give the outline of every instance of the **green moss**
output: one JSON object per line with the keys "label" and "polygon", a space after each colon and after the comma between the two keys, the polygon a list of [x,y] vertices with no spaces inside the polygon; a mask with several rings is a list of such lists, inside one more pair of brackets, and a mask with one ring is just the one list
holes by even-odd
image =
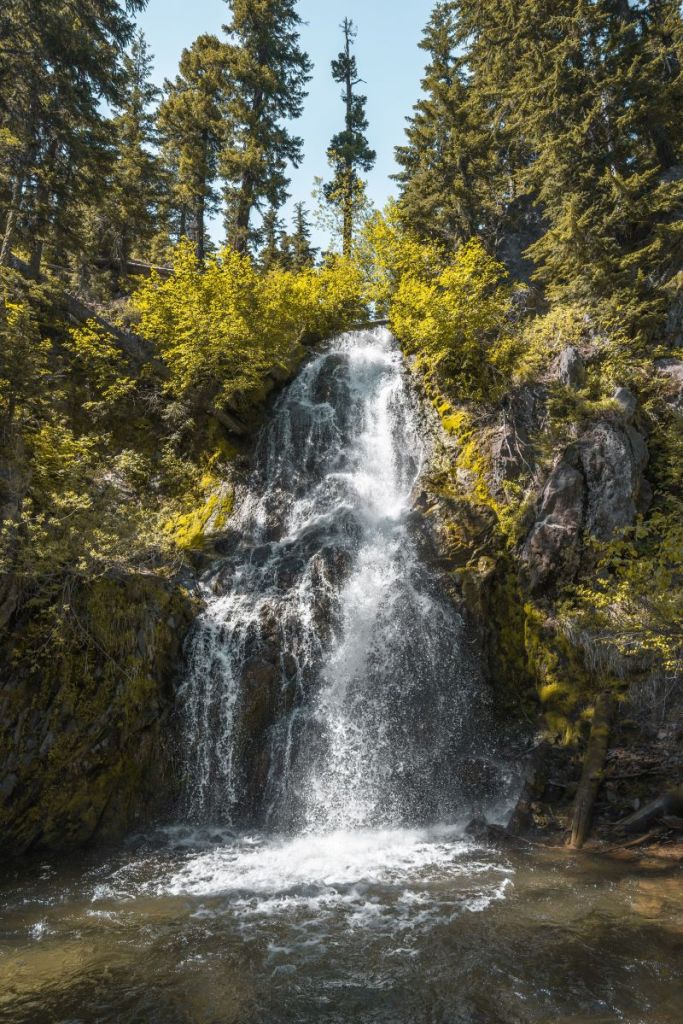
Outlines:
{"label": "green moss", "polygon": [[[214,490],[202,504],[188,512],[175,515],[168,519],[164,525],[164,530],[178,548],[187,551],[201,550],[206,545],[208,532],[214,533],[223,530],[228,523],[234,507],[234,492],[229,488],[224,494]],[[203,490],[220,487],[215,477],[205,474],[201,479],[200,486]]]}
{"label": "green moss", "polygon": [[592,674],[587,671],[581,653],[566,637],[556,622],[549,618],[547,613],[532,603],[527,603],[524,608],[525,620],[525,645],[530,666],[535,678],[548,732],[551,737],[559,738],[565,745],[573,742],[582,735],[586,707],[590,705],[600,688]]}
{"label": "green moss", "polygon": [[75,590],[68,602],[41,609],[15,633],[12,650],[16,682],[0,728],[0,758],[3,764],[13,764],[20,781],[12,800],[0,806],[0,825],[7,839],[7,849],[17,851],[32,845],[66,848],[83,843],[96,833],[117,835],[174,785],[170,773],[164,782],[163,734],[160,730],[161,716],[172,698],[167,683],[175,669],[184,635],[194,614],[194,603],[185,590],[154,576],[135,575],[124,579],[98,579]]}

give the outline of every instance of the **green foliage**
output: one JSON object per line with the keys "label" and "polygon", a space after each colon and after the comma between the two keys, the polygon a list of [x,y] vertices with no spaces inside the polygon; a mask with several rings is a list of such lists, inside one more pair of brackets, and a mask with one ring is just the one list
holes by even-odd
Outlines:
{"label": "green foliage", "polygon": [[298,166],[302,158],[302,140],[291,133],[287,124],[301,116],[312,64],[299,46],[299,27],[301,23],[294,0],[232,0],[230,5],[232,17],[226,28],[229,39],[226,49],[226,71],[231,85],[224,112],[224,132],[220,155],[220,173],[226,184],[226,235],[228,242],[242,254],[256,238],[250,216],[255,208],[267,205],[280,209],[287,196],[287,164]]}
{"label": "green foliage", "polygon": [[683,21],[678,0],[646,5],[608,0],[501,4],[495,0],[447,0],[437,3],[421,44],[429,55],[421,98],[409,120],[406,144],[398,148],[400,195],[399,210],[404,226],[426,240],[438,240],[453,248],[475,233],[521,277],[534,276],[554,301],[600,305],[611,330],[651,339],[664,331],[674,278],[680,270],[683,134],[680,110],[683,93]]}
{"label": "green foliage", "polygon": [[261,276],[248,258],[229,248],[210,258],[202,271],[191,247],[181,244],[176,253],[173,276],[164,282],[154,278],[144,282],[132,299],[140,318],[139,331],[156,344],[171,373],[168,388],[178,396],[192,395],[225,404],[240,393],[257,392],[270,370],[279,365],[288,366],[292,358],[300,357],[299,345],[307,336],[323,336],[333,330],[343,329],[361,317],[363,307],[361,274],[354,264],[341,258],[320,269],[307,268],[299,273],[276,268]]}
{"label": "green foliage", "polygon": [[6,0],[1,11],[3,44],[0,50],[0,127],[8,159],[0,170],[0,195],[2,242],[2,262],[7,263],[12,246],[22,242],[30,250],[33,273],[38,274],[45,243],[60,244],[72,252],[83,230],[81,204],[103,196],[111,153],[102,101],[118,102],[124,77],[123,54],[133,34],[132,14],[144,8],[145,0],[118,3],[113,0],[74,0],[67,4],[41,0]]}
{"label": "green foliage", "polygon": [[438,254],[429,247],[414,260],[417,242],[409,236],[404,240],[398,235],[386,245],[386,227],[377,226],[375,230],[392,262],[386,269],[386,277],[380,288],[386,287],[386,279],[398,279],[390,307],[390,325],[407,353],[415,356],[417,368],[440,384],[445,391],[461,400],[491,398],[499,386],[490,352],[498,344],[511,308],[511,293],[503,266],[488,254],[479,240],[471,238],[444,267],[437,269]]}
{"label": "green foliage", "polygon": [[153,111],[159,92],[151,82],[152,58],[143,35],[138,31],[123,58],[122,67],[124,83],[115,105],[115,114],[109,124],[115,156],[110,170],[104,195],[87,207],[94,236],[89,242],[90,253],[111,262],[125,279],[128,272],[128,261],[134,256],[144,259],[149,253],[149,246],[156,230],[158,208],[165,185],[158,157],[153,151],[156,136]]}
{"label": "green foliage", "polygon": [[300,270],[314,265],[318,251],[311,243],[311,231],[307,212],[302,201],[294,205],[294,229],[292,234],[285,237],[284,242],[284,264],[296,270]]}
{"label": "green foliage", "polygon": [[227,45],[212,35],[205,34],[198,37],[191,46],[183,51],[175,81],[165,81],[163,102],[159,106],[157,122],[162,141],[162,152],[169,179],[169,194],[166,203],[166,226],[177,239],[188,237],[194,241],[198,259],[202,260],[207,249],[206,218],[217,209],[219,196],[217,186],[219,156],[223,142],[225,113],[229,84],[227,74]]}

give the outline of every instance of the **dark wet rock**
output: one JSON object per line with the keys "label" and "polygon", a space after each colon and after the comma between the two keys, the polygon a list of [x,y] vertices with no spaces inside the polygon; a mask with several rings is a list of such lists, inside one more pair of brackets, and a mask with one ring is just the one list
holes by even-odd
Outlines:
{"label": "dark wet rock", "polygon": [[306,563],[302,557],[291,556],[282,560],[277,564],[276,573],[276,582],[278,587],[282,589],[287,589],[292,587],[298,580]]}
{"label": "dark wet rock", "polygon": [[258,734],[272,722],[276,704],[277,683],[279,682],[279,669],[273,662],[255,658],[246,662],[242,673],[241,688],[240,727],[250,735]]}
{"label": "dark wet rock", "polygon": [[179,583],[150,576],[132,576],[91,581],[74,596],[73,612],[81,628],[64,636],[64,645],[55,657],[36,666],[35,652],[24,647],[25,622],[20,618],[3,638],[0,654],[0,824],[3,856],[18,855],[29,849],[69,849],[97,839],[114,840],[168,808],[178,789],[169,738],[183,640],[199,605]]}
{"label": "dark wet rock", "polygon": [[479,817],[474,817],[468,823],[464,830],[465,834],[478,842],[487,843],[505,842],[511,838],[509,833],[501,826],[489,823],[485,818]]}
{"label": "dark wet rock", "polygon": [[298,663],[296,658],[292,653],[287,651],[282,655],[282,664],[285,675],[290,679],[296,676],[298,669]]}
{"label": "dark wet rock", "polygon": [[332,354],[327,358],[324,373],[319,374],[311,390],[311,397],[314,402],[320,404],[328,403],[334,400],[336,407],[349,402],[341,403],[339,396],[341,388],[348,394],[348,385],[342,374],[349,358],[343,354]]}
{"label": "dark wet rock", "polygon": [[575,389],[581,388],[585,382],[585,365],[583,359],[577,349],[572,346],[567,346],[560,354],[557,360],[555,369],[558,381],[567,387]]}
{"label": "dark wet rock", "polygon": [[253,565],[260,566],[266,564],[272,556],[272,546],[269,544],[265,544],[253,549],[251,556],[251,562]]}

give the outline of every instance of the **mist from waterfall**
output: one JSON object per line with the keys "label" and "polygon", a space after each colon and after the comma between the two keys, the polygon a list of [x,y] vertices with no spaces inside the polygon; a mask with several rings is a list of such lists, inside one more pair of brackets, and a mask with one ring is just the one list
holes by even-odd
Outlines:
{"label": "mist from waterfall", "polygon": [[495,757],[484,684],[458,611],[444,593],[442,578],[422,557],[411,506],[426,461],[418,410],[399,352],[387,330],[342,335],[310,361],[282,394],[261,439],[251,483],[232,524],[232,550],[204,579],[206,609],[193,630],[187,652],[187,672],[181,693],[185,779],[184,810],[190,821],[232,823],[250,822],[278,830],[323,833],[336,830],[387,829],[462,819],[505,797],[508,776]]}

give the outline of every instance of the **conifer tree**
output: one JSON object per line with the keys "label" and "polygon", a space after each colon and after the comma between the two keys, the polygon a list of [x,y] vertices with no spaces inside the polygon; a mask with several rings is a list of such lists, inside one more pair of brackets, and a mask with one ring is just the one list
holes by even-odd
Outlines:
{"label": "conifer tree", "polygon": [[299,28],[301,20],[296,10],[296,0],[230,0],[232,17],[225,29],[228,35],[227,62],[231,91],[224,109],[225,131],[220,157],[220,173],[225,182],[225,220],[227,240],[238,252],[245,252],[258,235],[251,223],[252,211],[270,206],[280,209],[287,197],[287,165],[299,166],[302,158],[302,140],[291,132],[287,123],[301,116],[312,64],[299,45]]}
{"label": "conifer tree", "polygon": [[270,207],[263,216],[261,231],[261,246],[259,254],[259,260],[262,270],[267,271],[284,262],[284,248],[285,234],[283,222],[279,216],[276,208]]}
{"label": "conifer tree", "polygon": [[443,0],[436,5],[420,45],[430,54],[423,81],[424,94],[408,121],[407,143],[396,151],[402,197],[398,209],[401,220],[421,237],[444,242],[450,249],[477,233],[487,242],[488,248],[506,260],[522,277],[528,273],[520,252],[538,236],[538,218],[532,201],[518,185],[517,170],[530,158],[524,133],[510,130],[510,105],[504,82],[513,73],[517,12],[521,4],[501,4],[486,0],[479,4],[469,0]]}
{"label": "conifer tree", "polygon": [[647,335],[659,327],[682,262],[683,140],[681,56],[683,51],[680,5],[674,0],[549,0],[502,2],[498,0],[453,0],[437,4],[422,44],[431,55],[424,82],[425,93],[409,122],[407,144],[399,149],[400,217],[420,235],[456,244],[475,231],[519,274],[528,272],[519,257],[524,250],[537,279],[555,294],[617,310],[625,327]]}
{"label": "conifer tree", "polygon": [[683,159],[683,127],[675,112],[683,100],[683,79],[680,73],[681,16],[676,4],[666,2],[643,5],[625,0],[596,0],[591,4],[566,0],[552,5],[523,5],[523,20],[518,23],[518,45],[515,55],[516,73],[508,80],[508,94],[515,110],[509,125],[526,136],[535,158],[520,172],[520,180],[537,198],[549,227],[529,251],[538,266],[538,277],[558,293],[589,300],[607,300],[630,330],[650,334],[661,321],[664,299],[659,287],[681,263],[680,207],[683,202],[683,183],[670,169]]}
{"label": "conifer tree", "polygon": [[171,204],[167,214],[178,238],[185,236],[194,241],[198,258],[203,261],[207,246],[207,217],[218,209],[219,193],[217,188],[220,153],[225,131],[224,112],[228,94],[228,47],[214,35],[206,34],[199,37],[181,56],[178,74],[173,82],[165,81],[164,98],[158,110],[158,126],[162,141],[162,151],[169,171]]}
{"label": "conifer tree", "polygon": [[161,191],[160,162],[153,150],[156,140],[153,106],[160,92],[151,82],[152,58],[142,32],[138,32],[123,60],[125,83],[111,125],[113,137],[114,159],[110,183],[102,204],[102,244],[124,275],[132,253],[144,259],[155,230],[157,206]]}
{"label": "conifer tree", "polygon": [[82,227],[77,213],[80,202],[101,193],[106,181],[107,139],[101,100],[116,103],[125,79],[122,56],[135,28],[130,15],[145,7],[147,0],[72,0],[68,5],[51,0],[7,0],[3,5],[3,46],[0,51],[0,133],[9,156],[2,193],[3,205],[0,215],[2,237],[1,260],[7,262],[17,237],[30,248],[32,274],[39,275],[45,243],[50,242],[69,251],[76,247]]}
{"label": "conifer tree", "polygon": [[419,237],[442,241],[452,246],[474,235],[480,222],[477,200],[478,183],[475,174],[475,152],[467,105],[467,88],[461,61],[457,54],[455,13],[451,2],[439,2],[436,6],[419,45],[430,57],[422,82],[423,96],[416,105],[412,117],[408,118],[407,142],[396,149],[396,160],[402,170],[394,177],[401,189],[400,216]]}
{"label": "conifer tree", "polygon": [[348,256],[351,252],[354,224],[357,209],[362,203],[365,188],[358,171],[369,172],[375,164],[376,154],[370,147],[366,135],[368,124],[365,112],[367,97],[354,91],[363,80],[359,78],[356,58],[352,51],[352,45],[358,34],[352,21],[346,18],[341,26],[344,38],[344,47],[332,64],[332,75],[335,81],[343,86],[342,99],[345,109],[345,128],[332,138],[327,154],[329,163],[334,172],[332,180],[324,185],[324,195],[328,202],[340,210],[343,222],[342,233],[343,253]]}
{"label": "conifer tree", "polygon": [[314,265],[318,250],[311,245],[311,231],[308,219],[308,214],[302,201],[294,205],[294,228],[293,233],[287,237],[287,245],[289,261],[292,267],[298,270]]}

